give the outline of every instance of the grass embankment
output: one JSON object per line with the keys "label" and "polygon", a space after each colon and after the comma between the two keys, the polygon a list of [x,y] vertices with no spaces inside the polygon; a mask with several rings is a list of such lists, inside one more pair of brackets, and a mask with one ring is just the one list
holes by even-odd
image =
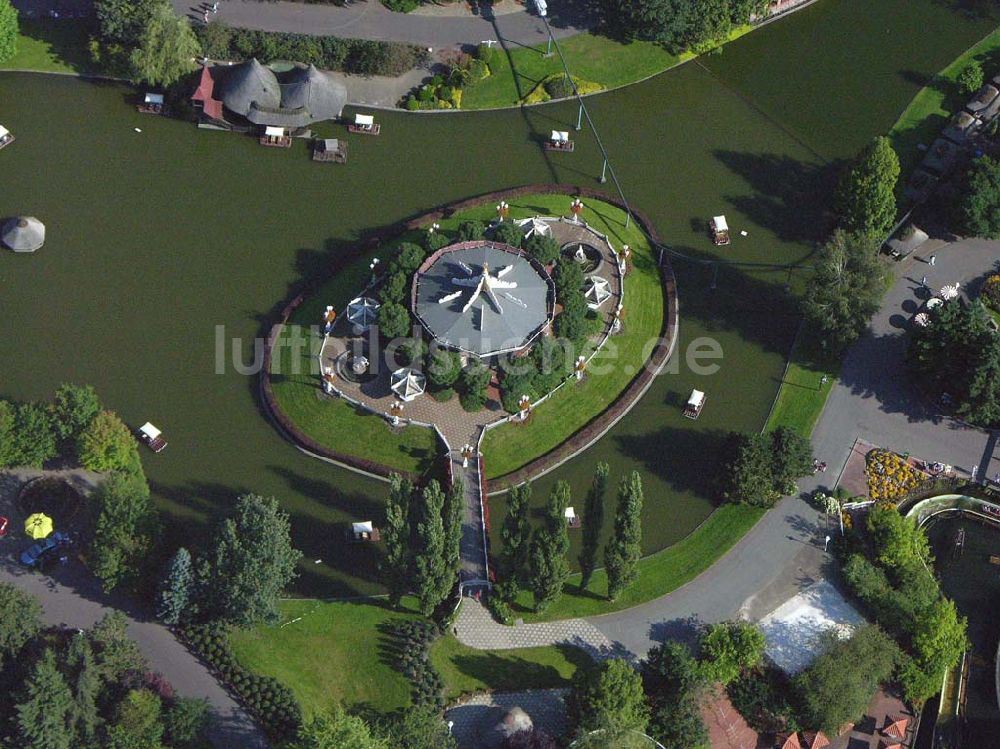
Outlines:
{"label": "grass embankment", "polygon": [[[780,426],[791,426],[804,436],[810,435],[824,407],[839,371],[839,362],[827,361],[801,334],[797,337],[790,354],[788,366],[766,426],[767,431]],[[827,382],[821,380],[825,375]]]}
{"label": "grass embankment", "polygon": [[88,38],[86,24],[80,21],[47,19],[35,20],[21,17],[19,21],[20,28],[15,56],[0,64],[0,70],[29,70],[43,72],[86,74],[98,73],[88,54]]}
{"label": "grass embankment", "polygon": [[[607,89],[612,89],[642,80],[695,57],[694,53],[671,54],[659,44],[643,41],[624,43],[594,33],[581,33],[558,42],[573,76]],[[547,77],[564,74],[561,60],[554,50],[550,56],[546,56],[547,44],[531,47],[510,47],[506,53],[502,50],[491,70],[491,75],[464,88],[462,98],[462,109],[484,109],[516,106],[526,101],[532,104],[531,94]],[[745,26],[734,30],[727,42],[749,32],[753,27]]]}
{"label": "grass embankment", "polygon": [[929,146],[945,126],[952,115],[961,109],[971,96],[961,93],[957,80],[962,71],[973,61],[981,62],[987,82],[1000,68],[1000,27],[969,48],[936,75],[921,89],[902,113],[890,132],[894,147],[900,158],[905,177],[913,166],[923,158],[924,153],[918,149],[918,144]]}
{"label": "grass embankment", "polygon": [[[403,611],[396,611],[379,601],[370,599],[356,602],[323,602],[312,600],[288,600],[281,602],[282,620],[278,625],[234,632],[231,636],[232,649],[241,663],[255,672],[275,677],[292,689],[307,716],[338,703],[351,707],[363,706],[385,713],[410,705],[410,684],[386,655],[384,627],[394,620],[417,617],[414,601],[403,599]],[[465,647],[448,634],[433,644],[430,657],[444,679],[447,698],[452,700],[463,694],[486,690],[505,691],[566,686],[576,669],[590,660],[584,652],[574,647],[532,648],[513,651],[482,651]]]}
{"label": "grass embankment", "polygon": [[[538,407],[527,424],[506,424],[489,431],[481,444],[489,480],[509,473],[557,447],[607,408],[629,384],[650,354],[652,345],[660,333],[664,313],[662,285],[653,250],[646,238],[633,221],[626,230],[624,212],[612,206],[589,200],[582,216],[597,231],[607,234],[615,248],[626,242],[633,250],[633,267],[625,279],[625,324],[622,333],[612,338],[599,356],[594,359],[584,380],[564,387],[549,400]],[[567,212],[568,199],[561,195],[527,197],[521,205],[556,215]]]}

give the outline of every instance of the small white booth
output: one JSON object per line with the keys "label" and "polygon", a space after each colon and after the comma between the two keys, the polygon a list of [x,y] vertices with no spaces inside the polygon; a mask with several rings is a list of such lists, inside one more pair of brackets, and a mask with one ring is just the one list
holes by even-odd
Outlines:
{"label": "small white booth", "polygon": [[411,402],[426,391],[426,377],[421,373],[408,367],[404,367],[393,372],[391,376],[391,390],[403,402]]}
{"label": "small white booth", "polygon": [[729,229],[726,219],[724,215],[712,217],[711,228],[713,240],[716,245],[728,245],[731,241]]}
{"label": "small white booth", "polygon": [[601,307],[612,295],[609,282],[605,278],[595,275],[586,278],[584,289],[584,294],[588,309],[595,310]]}
{"label": "small white booth", "polygon": [[373,135],[378,135],[380,131],[380,124],[375,123],[373,115],[363,114],[358,113],[355,116],[354,122],[348,126],[350,132]]}
{"label": "small white booth", "polygon": [[684,416],[688,418],[695,419],[699,417],[705,403],[706,397],[704,392],[697,390],[693,390],[688,400],[684,410]]}

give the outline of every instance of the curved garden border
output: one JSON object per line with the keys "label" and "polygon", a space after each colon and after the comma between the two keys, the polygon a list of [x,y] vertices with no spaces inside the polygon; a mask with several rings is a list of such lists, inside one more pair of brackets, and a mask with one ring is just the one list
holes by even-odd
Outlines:
{"label": "curved garden border", "polygon": [[[677,341],[678,307],[675,278],[668,260],[663,256],[658,264],[666,300],[659,341],[650,358],[632,381],[607,408],[555,449],[537,458],[519,470],[498,479],[508,484],[518,483],[551,470],[590,446],[599,439],[637,403],[671,355]],[[284,413],[276,401],[269,376],[274,344],[288,320],[309,294],[318,287],[320,279],[311,279],[302,284],[292,298],[282,309],[266,338],[260,384],[262,400],[267,412],[282,434],[306,454],[329,461],[376,478],[384,478],[395,471],[380,463],[331,449],[318,443],[299,429]],[[639,211],[627,208],[619,198],[590,187],[543,183],[527,185],[479,195],[440,207],[416,217],[381,228],[367,235],[360,244],[365,248],[376,248],[384,241],[460,211],[486,203],[537,193],[576,195],[600,200],[631,214],[649,238],[654,250],[660,246],[659,238],[649,219]]]}

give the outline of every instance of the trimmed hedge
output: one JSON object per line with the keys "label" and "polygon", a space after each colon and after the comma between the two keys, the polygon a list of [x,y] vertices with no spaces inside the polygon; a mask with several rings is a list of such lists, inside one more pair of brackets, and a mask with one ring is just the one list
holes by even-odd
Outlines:
{"label": "trimmed hedge", "polygon": [[227,629],[222,625],[213,623],[202,625],[194,625],[184,628],[181,634],[192,649],[215,670],[221,679],[236,695],[266,733],[276,741],[292,740],[297,734],[302,723],[301,708],[290,689],[273,677],[259,675],[245,668],[237,661],[230,647]]}
{"label": "trimmed hedge", "polygon": [[428,57],[425,48],[403,43],[364,40],[229,27],[220,21],[213,21],[209,24],[194,26],[205,56],[215,59],[241,61],[255,57],[263,63],[285,60],[314,65],[318,68],[366,76],[379,75],[395,77],[403,74],[426,61]]}
{"label": "trimmed hedge", "polygon": [[430,647],[441,634],[441,629],[434,622],[423,620],[414,621],[392,621],[387,628],[387,633],[391,639],[390,647],[396,668],[407,678],[411,685],[411,697],[415,707],[427,707],[440,712],[444,707],[444,682],[442,677],[433,665],[430,658]]}

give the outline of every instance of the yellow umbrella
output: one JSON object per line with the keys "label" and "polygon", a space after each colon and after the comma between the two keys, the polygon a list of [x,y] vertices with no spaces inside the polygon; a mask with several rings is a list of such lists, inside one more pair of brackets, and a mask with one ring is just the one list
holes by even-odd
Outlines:
{"label": "yellow umbrella", "polygon": [[52,519],[43,513],[34,513],[28,517],[25,523],[25,531],[28,536],[34,540],[43,539],[52,533],[53,529]]}

